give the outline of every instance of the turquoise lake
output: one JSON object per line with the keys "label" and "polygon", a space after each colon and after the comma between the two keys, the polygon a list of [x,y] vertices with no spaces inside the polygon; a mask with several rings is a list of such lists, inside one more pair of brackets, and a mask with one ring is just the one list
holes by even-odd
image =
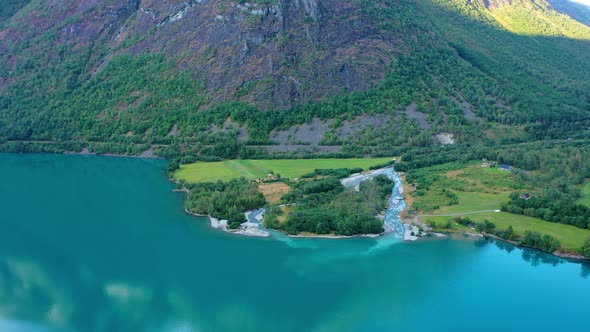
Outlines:
{"label": "turquoise lake", "polygon": [[407,243],[385,238],[333,240],[305,239],[276,240],[239,237],[210,229],[207,220],[183,213],[183,194],[170,192],[174,187],[165,177],[163,161],[88,156],[0,154],[0,331],[379,331],[588,331],[590,312],[590,266],[566,261],[538,252],[478,239],[436,239]]}

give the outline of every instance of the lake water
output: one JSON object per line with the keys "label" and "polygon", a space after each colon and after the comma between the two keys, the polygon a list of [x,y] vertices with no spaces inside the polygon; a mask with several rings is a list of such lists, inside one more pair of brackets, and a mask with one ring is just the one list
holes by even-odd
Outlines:
{"label": "lake water", "polygon": [[183,214],[183,195],[171,192],[173,185],[166,180],[163,161],[85,156],[0,154],[0,331],[354,331],[587,331],[590,312],[590,266],[565,261],[534,251],[473,239],[447,239],[405,243],[390,239],[367,239],[327,240],[305,239],[283,240],[244,238],[210,229],[206,220]]}

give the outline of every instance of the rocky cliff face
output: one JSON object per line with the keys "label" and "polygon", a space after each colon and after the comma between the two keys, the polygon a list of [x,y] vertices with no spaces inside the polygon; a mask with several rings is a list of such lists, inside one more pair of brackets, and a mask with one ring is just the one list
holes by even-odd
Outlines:
{"label": "rocky cliff face", "polygon": [[[59,49],[99,45],[103,48],[91,47],[88,57],[90,75],[96,74],[117,54],[164,53],[177,64],[179,69],[191,72],[203,86],[212,103],[229,100],[241,100],[264,108],[277,107],[288,107],[304,101],[318,100],[341,92],[366,89],[383,77],[381,67],[388,63],[399,47],[393,38],[382,33],[368,21],[349,0],[272,0],[262,1],[194,0],[189,1],[121,0],[108,1],[86,0],[47,0],[30,2],[22,16],[13,18],[9,25],[0,31],[0,49],[8,51],[16,43],[33,40],[41,33],[52,31],[54,48],[49,57],[60,57]],[[15,64],[20,60],[15,58],[8,62]]]}
{"label": "rocky cliff face", "polygon": [[[508,139],[583,137],[588,129],[588,74],[590,29],[551,9],[546,0],[373,0],[13,0],[0,1],[0,150],[19,151],[44,151],[45,144],[56,142],[62,150],[79,151],[84,147],[96,152],[138,153],[154,146],[159,154],[171,156],[187,153],[228,158],[249,157],[259,152],[254,146],[283,153],[302,146],[313,151],[336,152],[335,147],[352,154],[399,153],[396,146],[427,146],[441,143],[440,135],[452,134],[456,143]],[[38,144],[30,149],[19,144]]]}

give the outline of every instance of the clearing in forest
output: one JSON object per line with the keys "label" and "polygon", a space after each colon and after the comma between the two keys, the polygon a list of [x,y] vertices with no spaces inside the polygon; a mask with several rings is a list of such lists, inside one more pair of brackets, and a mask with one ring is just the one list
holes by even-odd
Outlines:
{"label": "clearing in forest", "polygon": [[582,196],[576,203],[584,205],[590,207],[590,179],[589,179],[585,181],[583,186],[581,190],[581,194]]}
{"label": "clearing in forest", "polygon": [[282,197],[289,192],[291,188],[283,182],[274,182],[270,183],[262,183],[258,186],[258,190],[263,194],[265,198],[268,203],[274,205],[279,203],[281,198]]}

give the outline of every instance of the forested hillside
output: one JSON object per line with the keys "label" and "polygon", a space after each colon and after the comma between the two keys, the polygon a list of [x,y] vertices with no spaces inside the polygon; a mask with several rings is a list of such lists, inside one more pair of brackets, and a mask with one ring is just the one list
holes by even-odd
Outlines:
{"label": "forested hillside", "polygon": [[84,0],[46,1],[42,0],[21,1],[15,0],[0,3],[0,151],[80,151],[84,148],[98,153],[155,154],[170,157],[182,154],[226,158],[265,156],[270,153],[321,153],[357,155],[391,155],[411,148],[447,144],[506,143],[554,139],[590,139],[590,28],[541,1],[381,0],[271,0],[241,1],[219,0],[181,1],[117,0],[107,2]]}

